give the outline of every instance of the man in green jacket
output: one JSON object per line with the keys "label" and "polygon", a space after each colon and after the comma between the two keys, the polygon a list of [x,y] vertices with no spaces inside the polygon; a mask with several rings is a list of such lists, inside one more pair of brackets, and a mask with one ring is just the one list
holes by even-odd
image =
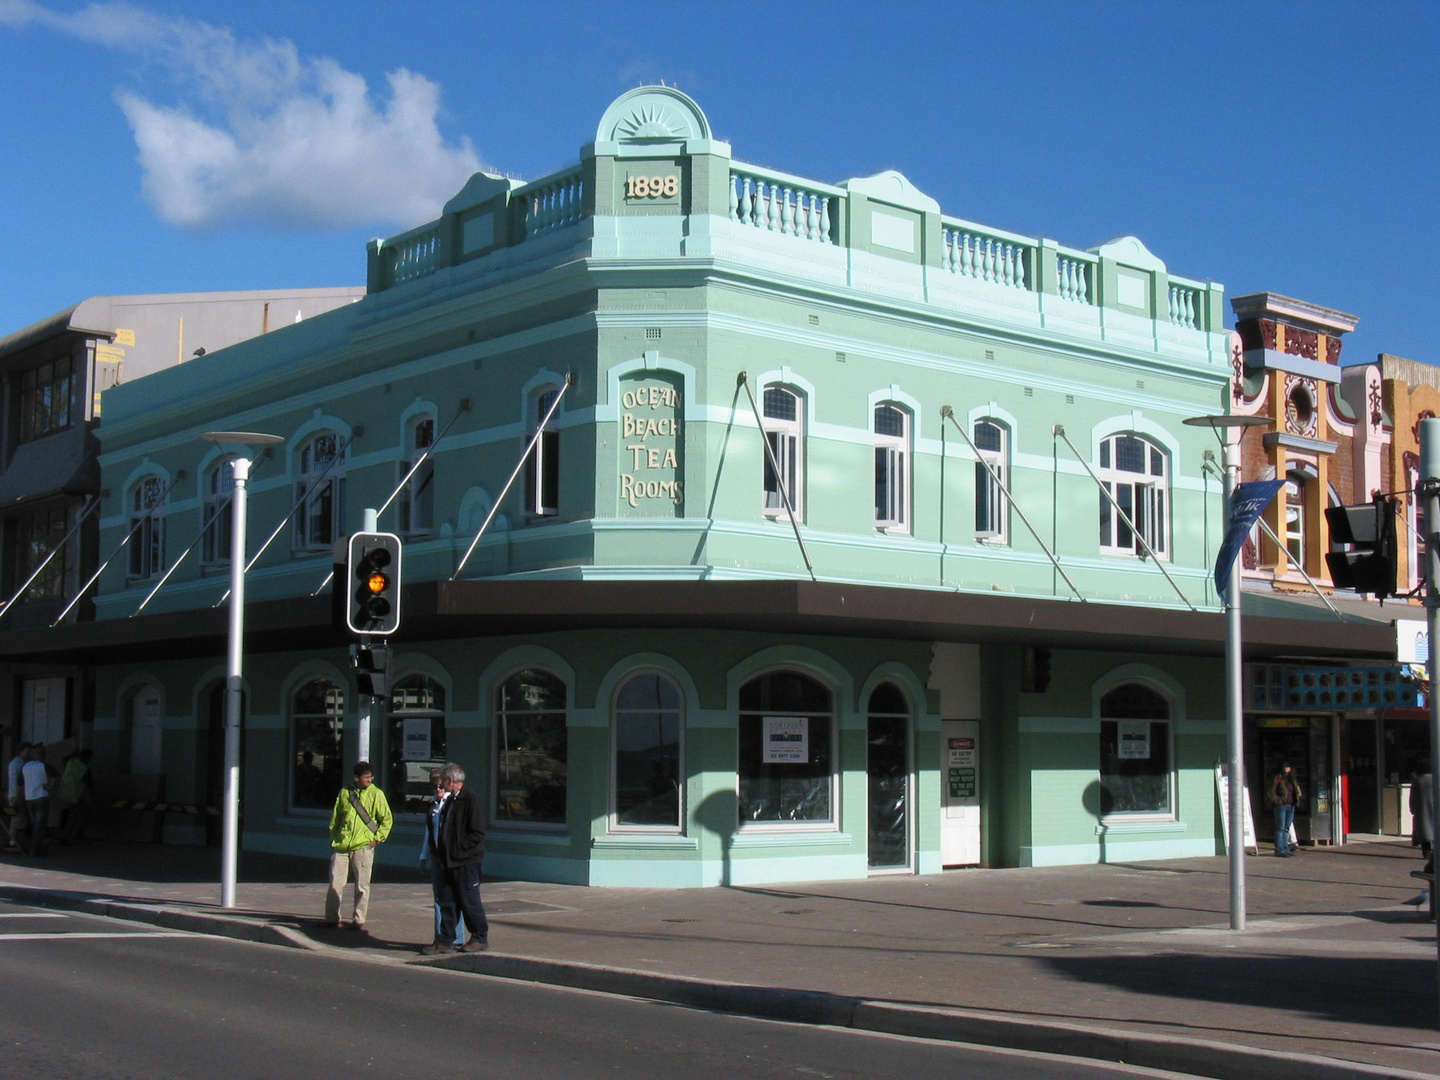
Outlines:
{"label": "man in green jacket", "polygon": [[394,821],[384,793],[373,784],[373,771],[369,762],[359,760],[354,767],[354,785],[342,790],[337,797],[330,821],[330,835],[333,852],[330,867],[330,884],[327,894],[324,927],[338,927],[342,895],[348,878],[353,873],[355,885],[352,930],[363,930],[367,914],[375,848],[388,837]]}

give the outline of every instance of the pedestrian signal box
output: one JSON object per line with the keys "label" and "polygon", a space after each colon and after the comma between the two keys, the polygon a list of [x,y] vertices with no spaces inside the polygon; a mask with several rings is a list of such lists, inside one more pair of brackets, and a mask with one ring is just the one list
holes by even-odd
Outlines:
{"label": "pedestrian signal box", "polygon": [[1324,511],[1333,543],[1352,545],[1351,550],[1326,553],[1326,559],[1334,586],[1375,595],[1379,600],[1395,594],[1397,579],[1396,499],[1378,495],[1372,503],[1328,508]]}
{"label": "pedestrian signal box", "polygon": [[397,535],[386,533],[357,533],[349,539],[347,570],[350,598],[347,606],[346,623],[349,630],[364,635],[388,635],[396,631],[400,620],[401,542]]}

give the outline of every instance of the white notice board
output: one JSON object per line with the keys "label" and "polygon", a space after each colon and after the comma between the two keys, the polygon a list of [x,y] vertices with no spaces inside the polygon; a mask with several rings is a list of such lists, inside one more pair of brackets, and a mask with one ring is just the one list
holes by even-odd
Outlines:
{"label": "white notice board", "polygon": [[[1230,840],[1229,795],[1229,783],[1226,764],[1216,764],[1215,772],[1217,796],[1219,800],[1225,847],[1228,854]],[[1248,789],[1243,789],[1242,806],[1243,811],[1244,849],[1254,849],[1255,855],[1259,854],[1251,803],[1248,794]]]}

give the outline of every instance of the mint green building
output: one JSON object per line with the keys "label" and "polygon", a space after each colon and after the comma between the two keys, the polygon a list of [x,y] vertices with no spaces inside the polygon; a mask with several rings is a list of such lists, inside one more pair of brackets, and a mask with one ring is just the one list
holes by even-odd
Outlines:
{"label": "mint green building", "polygon": [[[1221,490],[1201,468],[1214,436],[1181,420],[1224,410],[1232,368],[1218,285],[1179,277],[1130,236],[1085,251],[952,218],[895,171],[830,185],[740,163],[685,94],[646,86],[614,101],[573,167],[528,184],[477,173],[434,222],[370,246],[365,300],[105,393],[101,550],[130,541],[97,583],[96,622],[50,643],[95,665],[93,741],[102,774],[157,761],[168,800],[217,803],[228,552],[227,460],[250,449],[202,442],[206,430],[270,431],[286,440],[253,462],[249,550],[265,546],[249,576],[242,842],[248,849],[324,855],[327,808],[359,750],[359,703],[344,636],[331,628],[328,579],[335,540],[359,529],[364,507],[405,540],[404,605],[389,693],[370,726],[369,756],[403,821],[381,857],[412,862],[430,765],[458,760],[492,807],[486,873],[605,885],[699,886],[936,872],[950,865],[1043,865],[1207,855],[1222,851],[1213,766],[1224,756],[1223,624],[1208,576],[1221,530]],[[1251,618],[1246,629],[1254,653],[1354,654],[1355,641],[1323,625]],[[179,815],[164,825],[170,842],[204,842],[204,828]]]}

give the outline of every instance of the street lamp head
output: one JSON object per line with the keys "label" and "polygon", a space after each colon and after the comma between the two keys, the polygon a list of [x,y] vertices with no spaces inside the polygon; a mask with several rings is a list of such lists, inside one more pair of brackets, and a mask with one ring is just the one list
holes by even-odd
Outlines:
{"label": "street lamp head", "polygon": [[201,433],[200,438],[218,444],[232,444],[258,446],[270,445],[282,442],[284,437],[263,433],[236,431],[212,431]]}
{"label": "street lamp head", "polygon": [[1181,422],[1188,426],[1207,427],[1217,430],[1231,428],[1246,428],[1273,425],[1274,419],[1267,416],[1235,414],[1218,414],[1192,417],[1185,419]]}

